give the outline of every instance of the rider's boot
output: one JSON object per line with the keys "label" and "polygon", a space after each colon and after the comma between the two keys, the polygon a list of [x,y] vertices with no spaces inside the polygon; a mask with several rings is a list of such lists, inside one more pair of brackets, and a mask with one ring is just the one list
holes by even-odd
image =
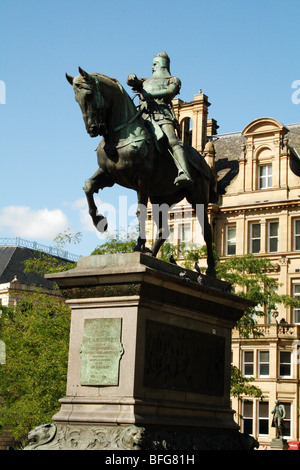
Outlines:
{"label": "rider's boot", "polygon": [[177,187],[190,187],[192,184],[192,179],[187,168],[187,166],[183,148],[179,145],[177,145],[172,149],[173,151],[174,157],[177,163],[177,166],[179,170],[178,175],[174,181],[174,182]]}

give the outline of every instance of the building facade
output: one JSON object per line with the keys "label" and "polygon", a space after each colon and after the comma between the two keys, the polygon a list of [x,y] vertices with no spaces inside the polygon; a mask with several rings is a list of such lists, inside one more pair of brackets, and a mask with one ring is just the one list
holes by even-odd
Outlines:
{"label": "building facade", "polygon": [[[240,256],[251,253],[256,257],[264,257],[271,260],[274,268],[269,274],[278,281],[278,294],[283,294],[300,299],[300,124],[284,125],[275,119],[267,117],[253,120],[240,132],[217,135],[218,124],[214,119],[208,119],[208,98],[200,91],[189,104],[174,99],[174,109],[182,130],[182,140],[192,145],[205,156],[216,175],[219,198],[218,204],[209,205],[209,214],[216,251],[224,259],[230,256]],[[285,437],[289,440],[300,440],[299,417],[299,378],[300,309],[286,308],[280,304],[276,310],[263,317],[258,318],[259,328],[263,335],[259,338],[242,338],[237,330],[232,331],[232,363],[239,368],[246,377],[252,377],[254,382],[263,392],[263,400],[246,397],[232,398],[232,407],[236,412],[236,419],[242,430],[254,436],[262,447],[269,446],[275,435],[275,430],[272,426],[272,410],[277,398],[286,408]],[[200,245],[204,243],[199,223],[186,200],[171,209],[169,222],[171,242],[191,241]],[[150,236],[155,236],[155,230],[149,207],[148,224]]]}

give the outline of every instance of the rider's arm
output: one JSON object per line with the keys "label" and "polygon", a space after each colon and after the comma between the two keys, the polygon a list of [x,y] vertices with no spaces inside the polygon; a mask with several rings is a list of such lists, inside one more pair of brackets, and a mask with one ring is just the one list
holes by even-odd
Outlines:
{"label": "rider's arm", "polygon": [[141,91],[144,79],[136,78],[138,77],[134,74],[130,74],[127,78],[127,84],[132,87],[133,87],[133,91],[137,91],[139,92]]}
{"label": "rider's arm", "polygon": [[161,99],[166,98],[168,102],[169,101],[170,101],[179,93],[181,84],[179,79],[177,79],[170,82],[167,87],[162,89],[156,90],[150,93],[145,91],[146,90],[141,90],[141,93],[145,100],[148,101],[152,99]]}

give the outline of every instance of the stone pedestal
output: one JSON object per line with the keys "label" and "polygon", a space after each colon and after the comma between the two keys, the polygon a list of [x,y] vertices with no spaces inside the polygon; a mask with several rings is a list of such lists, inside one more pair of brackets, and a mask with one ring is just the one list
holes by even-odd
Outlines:
{"label": "stone pedestal", "polygon": [[256,441],[240,433],[233,419],[233,411],[230,407],[231,331],[249,303],[228,291],[228,284],[196,273],[140,253],[133,254],[92,256],[79,259],[77,268],[66,272],[46,276],[58,283],[72,311],[67,386],[66,395],[61,401],[61,409],[53,418],[53,423],[32,431],[29,448],[48,449],[146,450],[155,449],[249,449],[256,445]]}
{"label": "stone pedestal", "polygon": [[273,438],[270,444],[270,450],[288,450],[289,448],[289,446],[287,440],[282,438]]}

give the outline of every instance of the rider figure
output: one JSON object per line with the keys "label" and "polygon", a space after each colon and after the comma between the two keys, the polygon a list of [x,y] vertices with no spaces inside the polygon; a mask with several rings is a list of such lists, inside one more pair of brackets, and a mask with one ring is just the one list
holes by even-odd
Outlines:
{"label": "rider figure", "polygon": [[188,170],[182,142],[177,135],[178,122],[174,114],[171,104],[174,97],[179,93],[181,86],[180,80],[170,75],[170,60],[166,52],[161,52],[154,57],[152,68],[152,77],[144,79],[137,78],[135,74],[130,74],[127,79],[127,84],[140,94],[141,109],[148,125],[150,126],[158,147],[160,150],[163,137],[166,136],[171,154],[178,169],[178,175],[174,182],[179,187],[191,185],[192,180]]}

